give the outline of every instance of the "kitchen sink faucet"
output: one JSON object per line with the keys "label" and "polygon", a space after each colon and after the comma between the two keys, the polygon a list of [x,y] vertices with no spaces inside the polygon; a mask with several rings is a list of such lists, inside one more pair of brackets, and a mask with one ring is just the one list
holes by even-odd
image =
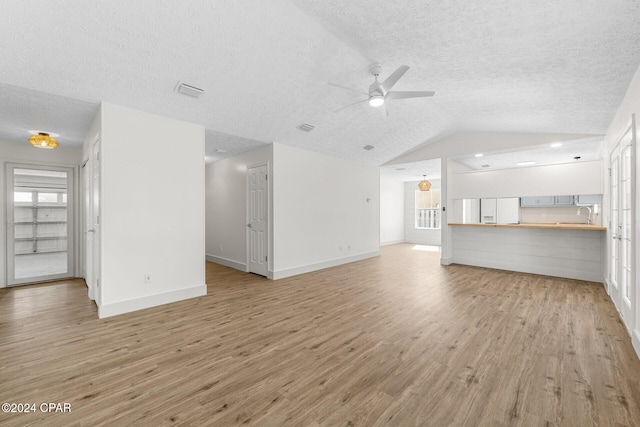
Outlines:
{"label": "kitchen sink faucet", "polygon": [[592,221],[591,218],[592,211],[590,207],[586,206],[581,206],[578,208],[577,215],[581,215],[581,212],[583,208],[586,208],[588,210],[587,223],[587,224],[591,224]]}

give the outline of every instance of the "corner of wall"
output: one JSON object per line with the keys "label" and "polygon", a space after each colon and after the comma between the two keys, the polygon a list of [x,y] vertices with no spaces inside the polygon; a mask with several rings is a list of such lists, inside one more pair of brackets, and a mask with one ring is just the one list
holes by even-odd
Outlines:
{"label": "corner of wall", "polygon": [[638,329],[634,329],[632,335],[632,344],[638,358],[640,359],[640,332]]}

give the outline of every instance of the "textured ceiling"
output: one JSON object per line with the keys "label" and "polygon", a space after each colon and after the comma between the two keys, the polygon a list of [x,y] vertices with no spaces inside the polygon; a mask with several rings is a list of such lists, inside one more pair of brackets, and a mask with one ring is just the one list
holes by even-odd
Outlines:
{"label": "textured ceiling", "polygon": [[[200,124],[207,128],[207,156],[213,160],[272,141],[301,147],[372,164],[381,164],[421,144],[460,131],[531,132],[604,135],[640,60],[639,2],[632,0],[580,0],[521,2],[498,0],[445,2],[409,0],[400,3],[377,0],[286,0],[150,1],[51,0],[44,2],[0,1],[0,138],[14,140],[27,128],[45,127],[60,134],[61,145],[77,146],[100,100]],[[331,86],[330,82],[365,92],[372,80],[367,68],[376,61],[382,65],[382,79],[403,63],[412,67],[393,89],[402,90],[436,90],[434,98],[390,101],[388,118],[364,103],[333,113],[336,109],[362,99],[358,93]],[[206,90],[199,100],[172,91],[179,80]],[[309,134],[295,128],[303,122],[316,126]],[[374,145],[374,150],[362,151],[364,145]],[[42,92],[42,102],[33,99]]]}
{"label": "textured ceiling", "polygon": [[[473,170],[515,168],[521,162],[533,162],[537,165],[543,165],[595,160],[600,158],[600,149],[603,141],[602,137],[596,137],[565,141],[558,141],[559,147],[548,144],[505,150],[483,153],[474,153],[452,158]],[[479,158],[477,154],[483,154]]]}

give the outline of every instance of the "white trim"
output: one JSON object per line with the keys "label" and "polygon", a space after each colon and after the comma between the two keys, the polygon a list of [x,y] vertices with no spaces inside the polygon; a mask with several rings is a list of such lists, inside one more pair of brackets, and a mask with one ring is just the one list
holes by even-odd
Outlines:
{"label": "white trim", "polygon": [[454,262],[452,257],[441,257],[440,260],[440,264],[445,266],[450,265]]}
{"label": "white trim", "polygon": [[393,241],[380,242],[380,246],[385,246],[398,244],[405,243],[407,242],[403,239],[399,240],[391,240]]}
{"label": "white trim", "polygon": [[[486,268],[490,268],[510,271],[549,276],[588,281],[601,283],[603,280],[602,274],[598,272],[586,272],[578,270],[574,270],[555,268],[551,268],[539,266],[530,266],[507,263],[497,261],[481,262],[472,258],[457,257],[453,257],[448,260],[450,264],[460,264]],[[443,259],[440,260],[442,265]]]}
{"label": "white trim", "polygon": [[273,272],[271,277],[267,276],[275,280],[280,279],[306,273],[327,268],[362,260],[369,258],[375,257],[380,255],[380,250],[366,253],[358,255],[330,260],[288,269]]}
{"label": "white trim", "polygon": [[207,284],[202,284],[186,288],[158,294],[108,304],[98,305],[98,317],[103,318],[140,310],[192,298],[203,296],[207,295]]}
{"label": "white trim", "polygon": [[632,335],[631,333],[632,343],[633,347],[639,359],[640,359],[640,332],[638,329],[634,329]]}
{"label": "white trim", "polygon": [[245,263],[239,262],[225,258],[213,255],[206,254],[206,259],[207,261],[223,265],[232,268],[245,272],[246,272],[247,267]]}

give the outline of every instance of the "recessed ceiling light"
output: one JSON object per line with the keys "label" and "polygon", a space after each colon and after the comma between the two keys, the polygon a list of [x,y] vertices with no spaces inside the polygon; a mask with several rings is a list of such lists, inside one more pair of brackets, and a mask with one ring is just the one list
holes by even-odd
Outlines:
{"label": "recessed ceiling light", "polygon": [[551,143],[550,146],[552,148],[557,148],[562,146],[562,143],[560,142],[554,142],[556,143]]}
{"label": "recessed ceiling light", "polygon": [[491,166],[487,164],[484,164],[480,166],[483,168],[488,168]]}
{"label": "recessed ceiling light", "polygon": [[478,158],[483,157],[483,153],[479,153],[475,154],[475,157]]}
{"label": "recessed ceiling light", "polygon": [[536,164],[536,162],[534,161],[522,161],[517,163],[517,166],[528,166]]}
{"label": "recessed ceiling light", "polygon": [[368,151],[374,149],[374,146],[370,145],[367,145],[363,147],[363,149]]}

